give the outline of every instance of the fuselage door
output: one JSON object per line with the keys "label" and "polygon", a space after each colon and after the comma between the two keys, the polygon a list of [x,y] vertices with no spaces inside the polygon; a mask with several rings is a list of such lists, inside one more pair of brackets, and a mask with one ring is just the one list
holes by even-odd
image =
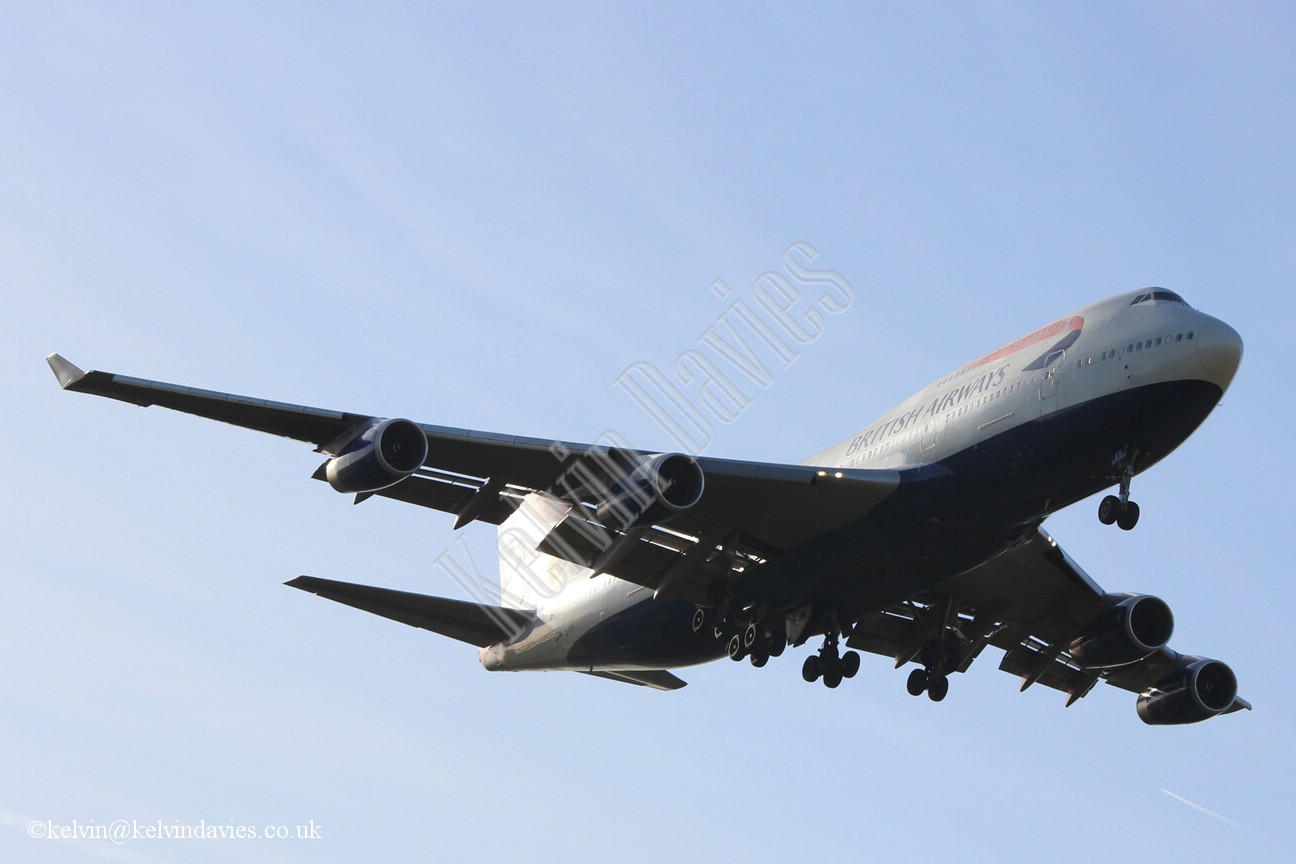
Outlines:
{"label": "fuselage door", "polygon": [[1056,410],[1061,372],[1065,365],[1066,350],[1060,350],[1048,357],[1044,374],[1040,381],[1040,414],[1046,414]]}
{"label": "fuselage door", "polygon": [[925,454],[936,446],[938,431],[943,422],[940,418],[934,417],[924,427],[920,444],[920,452]]}

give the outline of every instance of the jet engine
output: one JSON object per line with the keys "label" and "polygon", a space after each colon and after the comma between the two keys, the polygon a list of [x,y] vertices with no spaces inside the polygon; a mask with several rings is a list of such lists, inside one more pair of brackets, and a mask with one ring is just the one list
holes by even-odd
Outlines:
{"label": "jet engine", "polygon": [[1138,662],[1165,646],[1171,637],[1174,623],[1173,616],[1167,604],[1159,598],[1148,595],[1126,594],[1106,595],[1112,605],[1093,620],[1069,646],[1068,650],[1079,665],[1087,669],[1108,669]]}
{"label": "jet engine", "polygon": [[411,421],[402,419],[388,419],[374,422],[341,448],[324,466],[325,477],[335,490],[345,493],[359,493],[374,492],[391,486],[407,477],[423,464],[428,452],[427,438],[421,428]]}
{"label": "jet engine", "polygon": [[694,458],[683,454],[657,454],[645,459],[612,484],[607,497],[597,505],[596,514],[598,520],[607,527],[621,529],[640,527],[665,521],[676,514],[692,507],[701,499],[704,489],[704,473]]}
{"label": "jet engine", "polygon": [[1237,680],[1230,667],[1220,661],[1203,658],[1188,658],[1191,662],[1162,679],[1151,690],[1138,697],[1137,710],[1140,719],[1150,725],[1169,725],[1193,723],[1208,719],[1226,711],[1233,707],[1237,691]]}

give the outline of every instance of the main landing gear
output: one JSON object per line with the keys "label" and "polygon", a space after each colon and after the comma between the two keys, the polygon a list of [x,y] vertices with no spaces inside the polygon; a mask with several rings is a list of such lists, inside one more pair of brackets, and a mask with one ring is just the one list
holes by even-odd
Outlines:
{"label": "main landing gear", "polygon": [[860,668],[860,655],[854,651],[849,651],[840,656],[838,650],[838,637],[836,632],[830,632],[826,637],[823,645],[818,652],[807,657],[803,665],[802,674],[804,680],[810,684],[822,677],[824,685],[830,689],[838,687],[844,678],[853,678]]}
{"label": "main landing gear", "polygon": [[958,668],[962,655],[958,646],[944,641],[933,639],[924,644],[918,656],[924,668],[912,670],[907,680],[907,692],[913,696],[921,696],[925,691],[932,702],[941,702],[948,693],[949,687],[948,674]]}
{"label": "main landing gear", "polygon": [[728,655],[734,661],[749,659],[752,665],[759,668],[764,666],[770,658],[780,656],[786,646],[786,636],[782,631],[769,632],[758,622],[750,622],[743,626],[730,620],[725,616],[716,617],[709,608],[699,607],[694,613],[692,628],[694,633],[701,633],[710,628],[715,639],[724,644]]}
{"label": "main landing gear", "polygon": [[[771,657],[781,656],[789,641],[789,630],[782,626],[782,619],[764,614],[759,609],[735,613],[698,606],[692,620],[692,631],[697,634],[709,633],[724,646],[727,654],[734,661],[749,660],[754,667],[763,667]],[[802,676],[807,683],[822,680],[825,686],[836,689],[844,679],[855,677],[861,665],[861,657],[856,651],[839,652],[840,629],[835,615],[830,615],[828,632],[818,652],[806,658],[802,668]]]}
{"label": "main landing gear", "polygon": [[1140,512],[1138,504],[1129,499],[1131,482],[1134,474],[1134,456],[1127,456],[1125,451],[1121,451],[1115,461],[1120,467],[1119,484],[1119,495],[1107,495],[1100,503],[1098,513],[1099,522],[1106,525],[1116,524],[1123,530],[1133,530],[1139,519]]}

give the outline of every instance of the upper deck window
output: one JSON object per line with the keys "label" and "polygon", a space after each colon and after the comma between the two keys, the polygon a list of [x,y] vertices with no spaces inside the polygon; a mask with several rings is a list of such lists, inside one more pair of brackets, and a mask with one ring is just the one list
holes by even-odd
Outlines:
{"label": "upper deck window", "polygon": [[1187,305],[1181,296],[1174,292],[1162,289],[1156,288],[1136,296],[1130,305],[1135,305],[1146,302],[1159,301],[1163,300]]}

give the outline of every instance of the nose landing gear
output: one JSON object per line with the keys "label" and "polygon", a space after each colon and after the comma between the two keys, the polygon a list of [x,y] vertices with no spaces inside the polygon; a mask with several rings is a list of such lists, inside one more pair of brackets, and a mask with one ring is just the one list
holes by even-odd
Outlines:
{"label": "nose landing gear", "polygon": [[1132,530],[1138,522],[1140,513],[1138,504],[1130,499],[1130,488],[1134,471],[1134,463],[1137,453],[1128,456],[1126,450],[1121,450],[1114,461],[1119,467],[1119,495],[1106,495],[1099,504],[1098,517],[1100,522],[1105,525],[1116,524],[1123,530]]}

